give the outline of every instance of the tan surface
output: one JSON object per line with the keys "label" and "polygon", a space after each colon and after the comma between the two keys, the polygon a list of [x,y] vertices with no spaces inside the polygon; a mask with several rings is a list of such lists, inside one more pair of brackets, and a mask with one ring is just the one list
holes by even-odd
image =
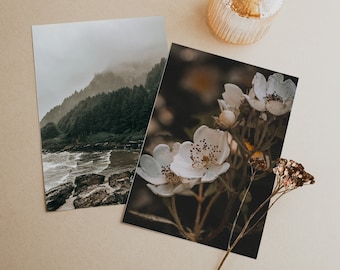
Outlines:
{"label": "tan surface", "polygon": [[71,269],[165,269],[202,270],[215,269],[223,253],[219,250],[128,225],[120,223],[123,205],[53,213],[45,213],[39,134],[31,34],[31,25],[66,22],[160,15],[165,17],[169,44],[174,42],[300,77],[300,79],[284,150],[284,156],[300,161],[316,176],[317,184],[313,187],[292,193],[282,200],[269,215],[257,261],[236,255],[232,255],[223,269],[250,270],[339,269],[340,263],[338,252],[340,244],[339,217],[339,197],[340,183],[338,173],[340,159],[338,155],[340,131],[339,123],[340,107],[339,75],[340,21],[338,16],[339,2],[332,0],[319,1],[311,4],[309,0],[287,0],[282,10],[269,33],[258,43],[248,46],[228,45],[216,39],[209,30],[206,23],[206,11],[208,0],[146,0],[142,1],[128,0],[39,0],[35,1],[1,0],[0,5],[0,209],[0,268],[8,270]]}

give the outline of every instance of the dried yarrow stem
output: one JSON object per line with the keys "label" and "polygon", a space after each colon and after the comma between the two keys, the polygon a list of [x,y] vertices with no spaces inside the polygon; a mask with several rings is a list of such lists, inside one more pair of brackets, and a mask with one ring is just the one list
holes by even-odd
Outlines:
{"label": "dried yarrow stem", "polygon": [[288,160],[283,158],[279,158],[276,162],[276,167],[273,168],[273,171],[277,178],[278,184],[286,189],[294,189],[302,186],[306,184],[314,184],[315,181],[313,176],[310,173],[306,172],[302,164],[294,161],[295,160]]}
{"label": "dried yarrow stem", "polygon": [[[258,207],[248,218],[242,228],[239,234],[232,244],[230,244],[230,238],[228,243],[228,247],[224,256],[218,266],[217,270],[221,269],[225,260],[239,241],[248,233],[254,229],[259,222],[266,216],[266,214],[272,207],[284,194],[297,188],[309,184],[314,184],[315,182],[314,177],[310,173],[306,172],[302,164],[299,163],[292,160],[288,160],[283,158],[279,158],[276,162],[276,167],[272,168],[275,175],[276,173],[277,182],[276,186],[273,191]],[[266,167],[263,159],[255,158],[251,158],[248,163],[255,169],[265,169]],[[264,214],[259,218],[250,226],[251,221],[255,218],[258,213],[263,207],[267,207]],[[239,209],[241,209],[243,205],[242,201]],[[236,224],[237,215],[234,224]],[[272,201],[270,200],[275,199]]]}
{"label": "dried yarrow stem", "polygon": [[248,163],[256,170],[262,171],[266,171],[268,168],[267,163],[263,158],[253,157],[251,158],[250,158]]}

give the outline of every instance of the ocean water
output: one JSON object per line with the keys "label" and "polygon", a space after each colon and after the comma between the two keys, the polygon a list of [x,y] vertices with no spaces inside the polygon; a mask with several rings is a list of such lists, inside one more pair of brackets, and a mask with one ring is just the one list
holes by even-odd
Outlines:
{"label": "ocean water", "polygon": [[84,152],[71,152],[65,151],[61,152],[45,153],[42,154],[44,177],[45,192],[63,183],[71,181],[73,182],[77,176],[94,173],[103,175],[107,178],[113,174],[122,172],[128,170],[133,170],[137,163],[139,155],[139,151],[111,150],[106,151]]}

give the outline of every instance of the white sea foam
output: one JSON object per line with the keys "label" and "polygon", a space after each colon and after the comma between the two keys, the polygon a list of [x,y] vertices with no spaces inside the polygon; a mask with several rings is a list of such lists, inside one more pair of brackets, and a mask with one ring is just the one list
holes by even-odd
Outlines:
{"label": "white sea foam", "polygon": [[103,172],[110,167],[110,161],[111,151],[83,152],[74,152],[62,151],[64,152],[46,153],[42,153],[43,161],[45,190],[48,190],[61,184],[67,182],[71,181],[73,182],[77,176],[87,174],[93,173],[102,174],[106,176],[108,172]]}

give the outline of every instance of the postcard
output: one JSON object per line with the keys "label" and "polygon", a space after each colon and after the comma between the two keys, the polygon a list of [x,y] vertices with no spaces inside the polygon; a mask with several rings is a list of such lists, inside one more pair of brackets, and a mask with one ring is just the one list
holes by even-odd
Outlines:
{"label": "postcard", "polygon": [[38,25],[32,27],[38,106],[41,134],[44,187],[47,211],[66,210],[107,205],[124,204],[127,198],[154,101],[168,53],[164,21],[163,17],[144,17],[84,22]]}
{"label": "postcard", "polygon": [[267,211],[275,177],[273,167],[280,155],[284,139],[298,81],[296,77],[215,55],[177,44],[172,44],[148,128],[123,218],[123,222],[224,250],[232,246],[233,252],[256,259],[259,248]]}

